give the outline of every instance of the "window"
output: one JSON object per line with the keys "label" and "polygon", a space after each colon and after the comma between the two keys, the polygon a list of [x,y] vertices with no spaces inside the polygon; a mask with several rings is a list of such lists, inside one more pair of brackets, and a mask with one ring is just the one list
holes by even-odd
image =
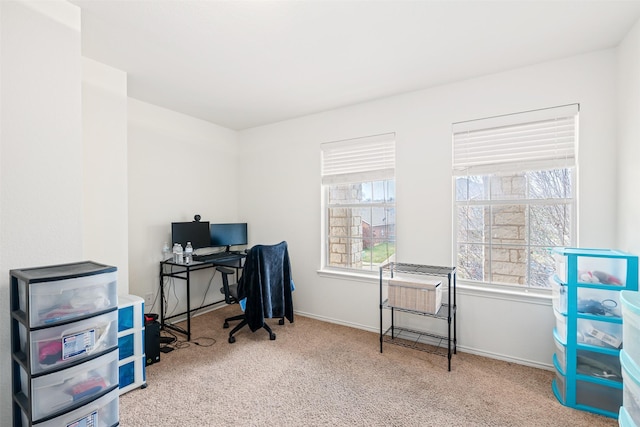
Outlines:
{"label": "window", "polygon": [[576,187],[575,156],[577,141],[578,105],[565,106],[453,124],[454,223],[456,228],[454,235],[458,278],[465,281],[539,288],[549,287],[554,265],[551,247],[575,246],[576,204],[575,191]]}
{"label": "window", "polygon": [[395,228],[396,224],[395,205],[395,134],[386,134],[321,144],[322,164],[323,223],[323,267],[363,271],[377,271],[379,266],[391,260],[396,250]]}

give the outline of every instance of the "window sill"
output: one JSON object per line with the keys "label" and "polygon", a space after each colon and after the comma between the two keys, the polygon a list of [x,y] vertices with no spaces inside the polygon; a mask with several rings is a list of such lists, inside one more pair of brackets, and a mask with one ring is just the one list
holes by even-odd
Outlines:
{"label": "window sill", "polygon": [[364,272],[360,273],[352,271],[347,271],[328,269],[321,269],[317,270],[317,274],[321,277],[333,278],[352,281],[356,281],[379,284],[379,272]]}
{"label": "window sill", "polygon": [[[513,301],[532,302],[547,305],[551,303],[551,289],[543,288],[523,288],[515,286],[495,285],[479,285],[457,280],[456,289],[458,295],[465,295],[495,299],[503,299]],[[327,269],[317,270],[317,274],[321,277],[331,278],[350,281],[357,281],[379,285],[379,273],[375,272],[367,272],[360,273],[349,271],[343,271]]]}
{"label": "window sill", "polygon": [[551,302],[552,296],[550,288],[526,288],[514,286],[494,285],[482,285],[467,283],[459,280],[456,285],[458,294],[495,299],[502,299],[511,301],[534,302],[548,306]]}

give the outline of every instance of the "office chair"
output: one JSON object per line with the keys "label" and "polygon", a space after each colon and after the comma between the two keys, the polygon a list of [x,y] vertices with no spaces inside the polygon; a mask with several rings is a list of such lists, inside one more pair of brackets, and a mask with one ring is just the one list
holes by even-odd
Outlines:
{"label": "office chair", "polygon": [[[228,276],[235,273],[232,269],[223,267],[215,267],[222,275],[222,280],[223,286],[220,290],[225,296],[225,301],[227,305],[235,304],[239,303],[237,291],[238,284],[236,283],[230,285],[229,282]],[[243,312],[243,314],[230,317],[225,319],[223,326],[226,329],[230,327],[229,322],[233,321],[244,320],[245,317]],[[232,342],[232,334],[236,332],[235,330],[230,334],[229,341],[231,343],[235,342],[235,337]]]}
{"label": "office chair", "polygon": [[265,321],[266,318],[279,318],[279,324],[283,325],[286,317],[292,324],[293,320],[293,307],[291,293],[294,287],[292,279],[287,245],[284,241],[276,245],[256,245],[248,251],[242,274],[237,284],[229,284],[228,276],[235,271],[224,267],[216,267],[222,274],[222,280],[223,286],[220,291],[225,295],[225,303],[230,304],[239,303],[243,309],[243,314],[226,318],[223,327],[229,329],[229,322],[240,320],[239,324],[234,327],[229,334],[228,343],[235,343],[234,334],[248,324],[252,332],[262,328],[269,333],[270,340],[276,340],[276,335]]}

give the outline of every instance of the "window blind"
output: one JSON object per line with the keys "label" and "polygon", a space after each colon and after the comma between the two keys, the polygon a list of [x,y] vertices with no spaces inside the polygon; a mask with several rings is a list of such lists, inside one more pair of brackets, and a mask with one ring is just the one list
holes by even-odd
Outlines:
{"label": "window blind", "polygon": [[379,135],[325,143],[321,144],[322,160],[322,184],[326,185],[376,180],[380,180],[393,178],[395,174],[395,133]]}
{"label": "window blind", "polygon": [[577,132],[578,104],[565,106],[457,123],[453,125],[453,169],[455,175],[475,174],[485,172],[528,170],[555,167],[570,167],[575,165]]}

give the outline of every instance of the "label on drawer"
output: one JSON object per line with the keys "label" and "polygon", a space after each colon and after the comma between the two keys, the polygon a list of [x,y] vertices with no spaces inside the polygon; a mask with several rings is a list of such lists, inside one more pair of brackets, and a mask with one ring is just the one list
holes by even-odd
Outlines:
{"label": "label on drawer", "polygon": [[593,327],[586,332],[590,335],[611,346],[615,348],[620,348],[622,341],[616,337]]}
{"label": "label on drawer", "polygon": [[95,345],[95,338],[96,332],[95,328],[90,330],[63,337],[63,360],[67,360],[74,357],[84,354],[92,350]]}
{"label": "label on drawer", "polygon": [[66,427],[98,427],[98,413],[99,412],[95,411],[90,414],[78,420],[72,422],[66,425]]}

